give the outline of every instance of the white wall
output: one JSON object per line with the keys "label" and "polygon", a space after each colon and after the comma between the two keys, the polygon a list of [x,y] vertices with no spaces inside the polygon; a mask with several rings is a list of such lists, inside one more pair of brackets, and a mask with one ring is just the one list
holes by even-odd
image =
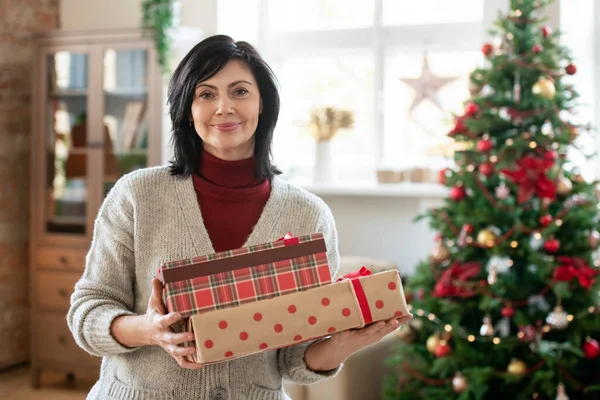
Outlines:
{"label": "white wall", "polygon": [[442,200],[432,198],[426,199],[422,198],[354,196],[320,196],[330,207],[336,221],[339,239],[339,248],[341,256],[363,256],[392,261],[397,265],[402,274],[410,274],[420,260],[426,259],[433,246],[435,233],[428,228],[427,221],[413,223],[412,218],[429,208],[440,205]]}

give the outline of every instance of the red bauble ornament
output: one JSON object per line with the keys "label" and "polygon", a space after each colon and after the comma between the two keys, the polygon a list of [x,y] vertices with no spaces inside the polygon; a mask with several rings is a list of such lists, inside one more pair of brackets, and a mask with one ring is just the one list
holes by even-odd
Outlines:
{"label": "red bauble ornament", "polygon": [[485,56],[490,56],[493,52],[493,45],[489,43],[487,43],[482,46],[482,51]]}
{"label": "red bauble ornament", "polygon": [[444,168],[440,170],[438,174],[438,183],[444,185],[446,184],[446,174],[448,170],[448,168]]}
{"label": "red bauble ornament", "polygon": [[479,171],[485,176],[489,177],[490,176],[494,173],[494,168],[492,164],[490,163],[482,163],[479,167]]}
{"label": "red bauble ornament", "polygon": [[570,64],[565,67],[565,72],[569,75],[574,75],[577,71],[577,69],[575,65],[574,64]]}
{"label": "red bauble ornament", "polygon": [[552,150],[550,151],[548,151],[544,152],[544,159],[548,160],[549,161],[554,161],[556,160],[558,156],[556,151]]}
{"label": "red bauble ornament", "polygon": [[487,139],[482,139],[478,141],[477,146],[478,151],[486,153],[490,151],[492,149],[493,145],[491,140]]}
{"label": "red bauble ornament", "polygon": [[469,102],[465,107],[465,115],[470,116],[472,116],[476,114],[479,110],[478,106],[474,103],[473,102]]}
{"label": "red bauble ornament", "polygon": [[543,46],[539,44],[535,44],[532,48],[532,51],[536,54],[537,54],[543,51]]}
{"label": "red bauble ornament", "polygon": [[599,357],[600,355],[600,344],[596,340],[591,338],[587,338],[585,342],[582,346],[583,351],[586,358],[589,359],[595,359]]}
{"label": "red bauble ornament", "polygon": [[552,32],[552,30],[550,26],[546,25],[541,28],[541,32],[544,38],[547,38]]}
{"label": "red bauble ornament", "polygon": [[532,325],[527,325],[525,326],[520,326],[519,328],[519,332],[518,336],[519,340],[526,343],[530,343],[536,340],[537,336],[537,332],[536,328]]}
{"label": "red bauble ornament", "polygon": [[460,186],[455,186],[451,188],[449,195],[451,199],[455,201],[459,201],[465,198],[466,194],[464,187]]}
{"label": "red bauble ornament", "polygon": [[545,227],[546,226],[547,226],[551,223],[553,219],[552,215],[548,214],[541,216],[539,220],[540,224]]}
{"label": "red bauble ornament", "polygon": [[503,317],[510,318],[514,316],[515,312],[514,308],[510,307],[505,307],[501,309],[501,314]]}
{"label": "red bauble ornament", "polygon": [[468,224],[464,224],[462,227],[462,230],[467,233],[471,233],[473,230],[473,229],[472,225]]}
{"label": "red bauble ornament", "polygon": [[549,253],[557,253],[560,248],[560,241],[556,239],[549,239],[543,245],[545,250]]}
{"label": "red bauble ornament", "polygon": [[441,341],[440,343],[435,349],[434,353],[436,357],[440,358],[445,357],[451,354],[452,350],[450,346],[445,341]]}

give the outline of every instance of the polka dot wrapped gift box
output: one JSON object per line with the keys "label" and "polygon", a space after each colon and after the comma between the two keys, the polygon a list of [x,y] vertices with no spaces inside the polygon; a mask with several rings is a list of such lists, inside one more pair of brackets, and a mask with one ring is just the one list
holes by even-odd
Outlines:
{"label": "polka dot wrapped gift box", "polygon": [[410,316],[407,306],[399,274],[396,270],[387,271],[371,275],[369,270],[363,267],[332,284],[226,309],[207,312],[192,316],[187,329],[194,332],[197,354],[189,358],[191,361],[204,364],[219,362],[260,352],[296,344],[305,341],[323,337],[335,332],[364,326],[372,322],[389,319],[393,317]]}

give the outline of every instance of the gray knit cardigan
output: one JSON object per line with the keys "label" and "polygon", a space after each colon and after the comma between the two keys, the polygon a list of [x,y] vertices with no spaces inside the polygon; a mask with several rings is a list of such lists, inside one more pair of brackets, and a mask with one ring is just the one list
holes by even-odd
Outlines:
{"label": "gray knit cardigan", "polygon": [[[110,333],[111,322],[119,315],[145,314],[151,289],[151,281],[161,263],[215,252],[204,224],[191,178],[183,179],[171,176],[166,166],[137,170],[120,179],[106,197],[95,222],[92,244],[87,257],[85,270],[73,293],[67,318],[69,327],[78,345],[91,354],[103,358],[100,376],[87,399],[152,400],[158,399],[275,400],[288,399],[282,389],[282,378],[302,384],[311,384],[334,376],[342,367],[324,373],[316,373],[308,369],[304,361],[304,354],[310,343],[305,343],[208,366],[198,370],[182,369],[171,356],[159,346],[128,348],[117,342]],[[327,245],[329,266],[333,277],[339,266],[338,244],[334,219],[327,205],[317,197],[276,177],[272,181],[271,194],[258,221],[244,246],[277,240],[289,231],[298,236],[322,231]]]}

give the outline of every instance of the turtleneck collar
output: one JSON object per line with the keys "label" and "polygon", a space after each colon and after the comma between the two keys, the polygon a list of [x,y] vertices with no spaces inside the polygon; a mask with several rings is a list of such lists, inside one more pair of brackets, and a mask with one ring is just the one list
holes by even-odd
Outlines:
{"label": "turtleneck collar", "polygon": [[254,174],[254,167],[255,159],[253,156],[247,159],[232,161],[223,160],[215,156],[203,149],[198,168],[198,175],[214,185],[226,188],[237,189],[254,187],[260,184],[261,180],[257,179]]}

